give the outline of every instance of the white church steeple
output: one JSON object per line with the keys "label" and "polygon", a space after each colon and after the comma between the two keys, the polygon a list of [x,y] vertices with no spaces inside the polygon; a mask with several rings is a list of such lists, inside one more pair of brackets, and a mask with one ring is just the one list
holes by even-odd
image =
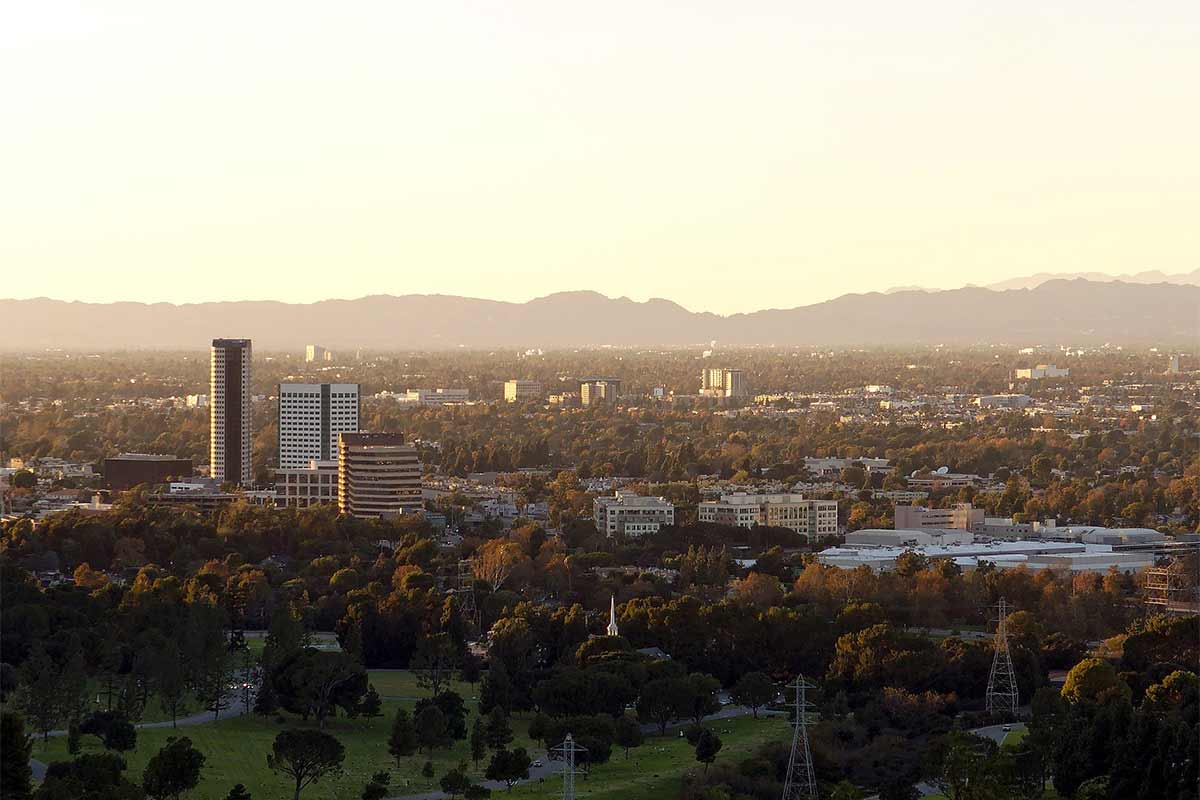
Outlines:
{"label": "white church steeple", "polygon": [[618,625],[617,624],[615,610],[615,596],[612,596],[610,604],[610,620],[607,629],[607,635],[615,637],[619,635]]}

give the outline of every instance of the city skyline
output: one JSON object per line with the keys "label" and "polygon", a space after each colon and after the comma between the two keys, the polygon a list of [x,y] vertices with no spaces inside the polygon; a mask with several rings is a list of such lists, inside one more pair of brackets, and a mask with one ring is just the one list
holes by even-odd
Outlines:
{"label": "city skyline", "polygon": [[612,5],[587,11],[543,3],[501,8],[463,2],[421,6],[362,3],[332,12],[281,4],[206,6],[203,12],[137,2],[119,13],[55,3],[21,6],[0,33],[0,69],[30,77],[13,86],[0,146],[7,154],[0,261],[12,266],[5,295],[100,301],[314,300],[377,294],[438,293],[520,301],[558,291],[594,289],[610,296],[667,297],[691,309],[725,314],[760,309],[758,282],[787,306],[897,286],[955,287],[1039,272],[1189,272],[1196,264],[1200,118],[1183,75],[1200,72],[1200,8],[1178,1],[1141,9],[1109,1],[1057,9],[940,2],[913,8],[875,2],[853,7]]}

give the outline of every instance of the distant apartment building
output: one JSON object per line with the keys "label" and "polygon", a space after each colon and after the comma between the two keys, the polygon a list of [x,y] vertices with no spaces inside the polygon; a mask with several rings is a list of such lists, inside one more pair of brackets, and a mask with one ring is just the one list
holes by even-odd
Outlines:
{"label": "distant apartment building", "polygon": [[170,455],[124,453],[105,459],[103,470],[106,483],[113,491],[123,491],[141,484],[152,484],[166,483],[173,479],[190,478],[193,473],[193,465],[191,459],[174,457]]}
{"label": "distant apartment building", "polygon": [[407,443],[402,435],[385,433],[348,433],[341,433],[338,454],[338,503],[340,512],[363,518],[385,518],[418,511],[422,508],[421,493],[421,466],[416,449]]}
{"label": "distant apartment building", "polygon": [[332,361],[333,353],[323,346],[312,344],[306,345],[305,363],[328,362]]}
{"label": "distant apartment building", "polygon": [[338,456],[338,444],[340,433],[358,431],[360,419],[360,388],[358,384],[316,384],[284,383],[278,387],[278,438],[279,468],[284,469],[306,468],[310,461],[336,460]]}
{"label": "distant apartment building", "polygon": [[740,492],[721,496],[719,500],[699,503],[698,516],[699,521],[747,528],[766,526],[787,528],[811,538],[837,535],[838,515],[837,502],[830,500],[812,500],[798,494],[752,494]]}
{"label": "distant apartment building", "polygon": [[742,369],[713,368],[702,369],[701,378],[700,395],[706,397],[729,398],[739,398],[747,396],[749,392]]}
{"label": "distant apartment building", "polygon": [[504,389],[504,400],[510,403],[543,399],[543,392],[541,383],[535,380],[512,379],[505,382]]}
{"label": "distant apartment building", "polygon": [[646,497],[633,493],[618,490],[614,496],[602,496],[595,498],[593,503],[594,521],[597,531],[609,537],[637,537],[655,533],[664,525],[674,525],[674,505],[662,497]]}
{"label": "distant apartment building", "polygon": [[209,450],[210,476],[216,480],[246,486],[252,482],[252,456],[251,373],[252,348],[250,339],[214,339],[211,346],[209,407],[210,417],[210,443]]}
{"label": "distant apartment building", "polygon": [[592,380],[585,384],[580,384],[580,405],[586,407],[603,403],[614,403],[620,395],[620,381]]}
{"label": "distant apartment building", "polygon": [[971,503],[959,503],[949,508],[932,508],[916,505],[899,505],[895,507],[895,516],[894,529],[901,530],[946,529],[973,530],[974,526],[982,524],[984,520],[984,508],[974,508]]}
{"label": "distant apartment building", "polygon": [[327,504],[336,505],[338,501],[338,462],[334,460],[312,460],[306,466],[298,468],[281,468],[276,471],[276,504],[282,506],[304,507],[315,504]]}
{"label": "distant apartment building", "polygon": [[190,408],[207,408],[209,405],[209,396],[204,394],[190,394],[185,396],[185,405]]}
{"label": "distant apartment building", "polygon": [[586,407],[602,403],[613,403],[620,397],[621,389],[621,380],[613,378],[587,378],[580,380],[579,385],[580,402],[582,406]]}
{"label": "distant apartment building", "polygon": [[1015,379],[1020,380],[1035,380],[1069,377],[1069,368],[1059,368],[1054,365],[1040,364],[1034,367],[1018,369],[1015,370]]}

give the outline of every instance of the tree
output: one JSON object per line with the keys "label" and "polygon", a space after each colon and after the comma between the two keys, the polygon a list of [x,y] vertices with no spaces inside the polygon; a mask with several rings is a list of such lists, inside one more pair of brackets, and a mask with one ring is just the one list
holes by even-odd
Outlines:
{"label": "tree", "polygon": [[265,677],[255,697],[254,709],[254,713],[263,716],[270,716],[276,713],[279,708],[278,698],[273,687],[273,684],[269,677]]}
{"label": "tree", "polygon": [[175,738],[171,736],[163,748],[150,759],[144,771],[142,785],[146,795],[154,800],[177,800],[184,794],[197,786],[199,782],[201,769],[206,760],[204,755],[194,747],[188,737]]}
{"label": "tree", "polygon": [[688,709],[691,698],[690,688],[685,677],[667,677],[651,680],[644,686],[637,702],[637,710],[639,718],[653,722],[658,726],[660,735],[664,734],[668,725]]}
{"label": "tree", "polygon": [[1099,705],[1118,700],[1128,701],[1131,695],[1131,689],[1120,677],[1114,667],[1107,661],[1095,658],[1086,658],[1074,666],[1067,674],[1061,693],[1063,700],[1072,703],[1084,702]]}
{"label": "tree", "polygon": [[435,748],[448,747],[452,741],[447,729],[446,715],[436,705],[430,704],[419,710],[415,722],[417,742],[421,748],[427,748],[431,756]]}
{"label": "tree", "polygon": [[395,715],[388,741],[388,751],[396,760],[397,767],[400,767],[400,759],[411,755],[417,750],[418,742],[417,734],[411,717],[406,709],[398,708]]}
{"label": "tree", "polygon": [[486,754],[486,742],[484,732],[482,717],[477,715],[475,718],[472,728],[469,742],[472,761],[477,770],[480,762]]}
{"label": "tree", "polygon": [[421,775],[427,778],[432,778],[435,774],[434,766],[431,760],[427,760],[422,766]]}
{"label": "tree", "polygon": [[411,663],[411,669],[416,674],[418,685],[430,691],[431,695],[438,695],[449,682],[458,661],[458,650],[448,634],[440,633],[435,635],[425,637],[419,642]]}
{"label": "tree", "polygon": [[325,722],[339,707],[348,712],[355,710],[367,689],[366,673],[362,665],[346,654],[308,648],[296,652],[279,663],[273,676],[274,689],[283,708],[307,719],[310,715],[317,720],[319,728],[323,728]]}
{"label": "tree", "polygon": [[695,746],[695,759],[704,764],[706,773],[709,766],[715,759],[723,745],[719,736],[707,728],[703,728],[696,739]]}
{"label": "tree", "polygon": [[224,646],[208,650],[194,667],[192,679],[192,690],[205,709],[213,712],[214,720],[219,718],[219,713],[230,705],[229,687],[234,675],[234,662],[228,650]]}
{"label": "tree", "polygon": [[188,671],[179,648],[175,642],[168,640],[154,659],[155,685],[162,710],[170,716],[174,729],[178,717],[186,712],[186,701],[188,685]]}
{"label": "tree", "polygon": [[237,783],[226,796],[225,800],[252,800],[251,795],[242,783]]}
{"label": "tree", "polygon": [[32,773],[30,763],[32,744],[29,737],[25,734],[23,720],[19,715],[6,711],[0,714],[0,786],[5,800],[27,800],[32,794]]}
{"label": "tree", "polygon": [[720,682],[711,676],[700,673],[693,673],[684,680],[686,699],[683,708],[684,715],[690,717],[697,725],[707,716],[719,711],[720,705],[717,694],[720,689]]}
{"label": "tree", "polygon": [[439,781],[439,785],[443,792],[452,797],[458,797],[464,795],[472,783],[468,775],[465,763],[460,763],[457,767],[447,771]]}
{"label": "tree", "polygon": [[40,800],[140,800],[144,795],[141,789],[130,782],[123,775],[127,762],[117,753],[83,754],[69,762],[53,762],[48,766],[45,779],[34,796]]}
{"label": "tree", "polygon": [[29,470],[23,469],[12,474],[10,478],[10,483],[14,489],[31,489],[36,488],[37,484],[36,474]]}
{"label": "tree", "polygon": [[378,693],[373,685],[369,685],[366,693],[358,707],[358,713],[367,718],[369,724],[371,720],[382,715],[382,702]]}
{"label": "tree", "polygon": [[731,695],[734,702],[751,709],[753,715],[756,719],[759,708],[769,703],[775,699],[779,690],[767,675],[761,672],[750,672],[743,675],[733,687]]}
{"label": "tree", "polygon": [[489,779],[504,782],[509,789],[520,780],[528,778],[531,761],[524,747],[519,747],[511,751],[506,749],[495,752],[485,772],[485,776]]}
{"label": "tree", "polygon": [[429,705],[436,706],[445,717],[446,733],[449,739],[454,740],[467,739],[467,709],[462,697],[455,692],[446,690],[431,698],[423,698],[417,701],[414,707],[414,714],[419,715],[423,708]]}
{"label": "tree", "polygon": [[284,730],[277,735],[272,746],[272,752],[267,755],[267,766],[276,773],[281,773],[291,778],[294,784],[294,800],[299,800],[301,792],[304,788],[326,776],[340,772],[345,756],[345,748],[336,738],[321,730]]}
{"label": "tree", "polygon": [[490,539],[482,545],[471,560],[472,571],[477,579],[486,582],[494,593],[500,589],[519,565],[528,561],[528,557],[523,554],[516,543],[505,539]]}
{"label": "tree", "polygon": [[362,800],[381,800],[387,796],[389,789],[391,777],[389,772],[381,771],[373,774],[370,780],[364,787],[360,796]]}
{"label": "tree", "polygon": [[484,736],[488,747],[493,750],[503,750],[512,742],[514,737],[508,717],[503,708],[497,706],[488,714],[484,729]]}
{"label": "tree", "polygon": [[119,711],[103,711],[93,713],[80,723],[80,732],[89,735],[93,735],[100,739],[106,749],[127,752],[135,749],[137,738],[137,728]]}
{"label": "tree", "polygon": [[25,717],[32,723],[34,730],[41,735],[44,741],[48,740],[50,731],[54,730],[61,717],[61,690],[60,673],[39,640],[23,668],[24,678],[23,687],[20,697],[20,705]]}
{"label": "tree", "polygon": [[615,719],[615,743],[623,748],[628,760],[630,749],[638,747],[643,743],[644,737],[641,727],[635,719],[625,715],[621,715]]}

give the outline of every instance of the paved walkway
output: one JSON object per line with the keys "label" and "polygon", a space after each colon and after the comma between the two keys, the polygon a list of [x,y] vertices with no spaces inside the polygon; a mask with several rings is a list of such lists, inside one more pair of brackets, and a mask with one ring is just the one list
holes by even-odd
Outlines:
{"label": "paved walkway", "polygon": [[[211,711],[205,711],[184,717],[178,718],[174,723],[170,720],[148,723],[141,723],[134,726],[138,729],[160,729],[176,727],[188,727],[215,721]],[[239,698],[233,702],[229,708],[222,710],[219,720],[234,718],[245,713],[243,704]],[[46,763],[31,758],[30,764],[33,776],[38,781],[44,780],[47,768]],[[49,737],[59,737],[68,735],[66,730],[54,730],[49,733]],[[34,736],[34,746],[36,751],[37,743],[41,741],[41,736]]]}

